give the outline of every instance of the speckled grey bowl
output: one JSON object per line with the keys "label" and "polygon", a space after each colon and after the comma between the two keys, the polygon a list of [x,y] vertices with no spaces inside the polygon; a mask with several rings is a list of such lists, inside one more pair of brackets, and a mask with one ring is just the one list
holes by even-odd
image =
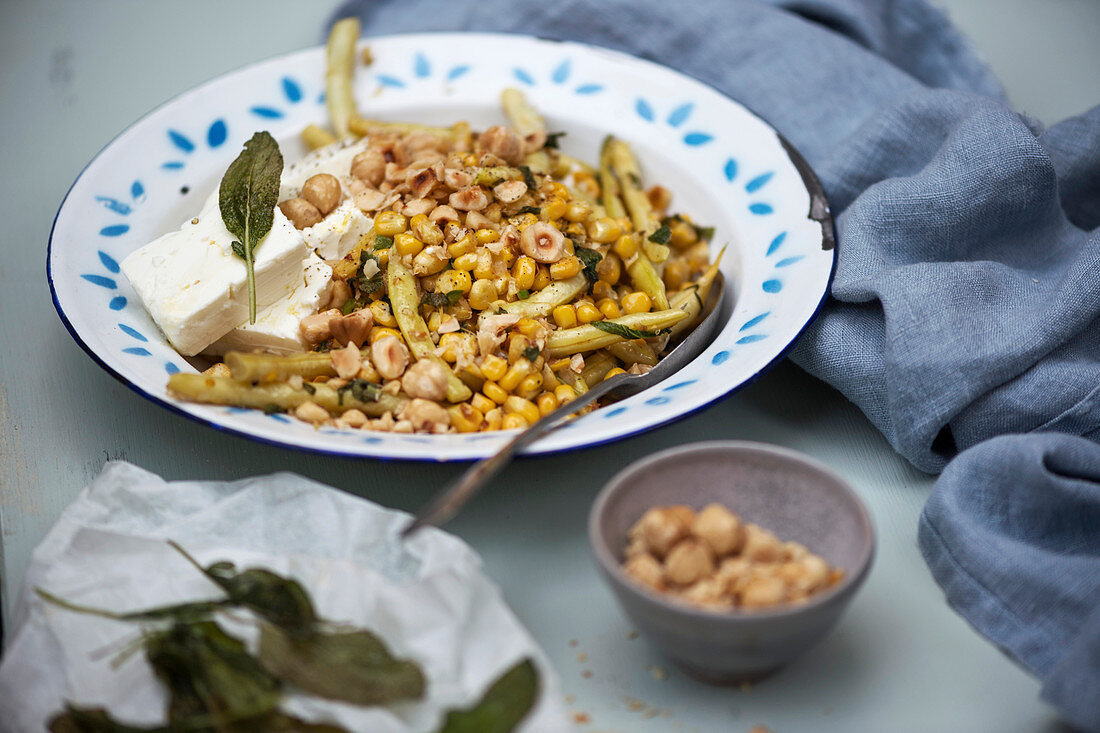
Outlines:
{"label": "speckled grey bowl", "polygon": [[[701,679],[721,684],[764,677],[806,651],[831,629],[865,579],[872,562],[875,541],[871,520],[862,502],[839,476],[814,459],[787,449],[759,443],[736,441],[713,441],[672,448],[632,464],[614,476],[598,496],[589,516],[589,537],[596,559],[623,609],[643,635],[679,666]],[[712,612],[687,606],[637,584],[620,570],[629,528],[653,505],[685,504],[699,509],[712,502],[721,502],[749,521],[774,531],[781,540],[796,540],[846,572],[842,582],[802,604],[763,611]]]}

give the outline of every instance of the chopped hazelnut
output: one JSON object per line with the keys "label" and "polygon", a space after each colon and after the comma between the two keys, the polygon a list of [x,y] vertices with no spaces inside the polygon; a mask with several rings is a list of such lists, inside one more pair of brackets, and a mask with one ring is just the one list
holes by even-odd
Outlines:
{"label": "chopped hazelnut", "polygon": [[775,562],[782,558],[782,549],[778,538],[770,531],[752,523],[747,523],[744,528],[744,543],[742,549],[742,555],[748,559],[757,562]]}
{"label": "chopped hazelnut", "polygon": [[690,507],[681,506],[651,508],[643,515],[639,523],[639,531],[647,546],[653,554],[660,558],[665,556],[672,546],[688,535],[694,514]]}
{"label": "chopped hazelnut", "polygon": [[721,505],[712,503],[699,512],[692,523],[691,530],[692,534],[707,542],[717,556],[724,556],[738,551],[743,541],[743,529],[739,518],[725,507]]}
{"label": "chopped hazelnut", "polygon": [[714,556],[712,550],[705,542],[693,537],[689,537],[680,541],[669,552],[665,561],[665,570],[670,580],[681,585],[689,585],[713,573],[714,569]]}
{"label": "chopped hazelnut", "polygon": [[660,562],[650,554],[642,554],[629,559],[623,567],[625,573],[647,587],[659,590],[664,588],[664,571]]}

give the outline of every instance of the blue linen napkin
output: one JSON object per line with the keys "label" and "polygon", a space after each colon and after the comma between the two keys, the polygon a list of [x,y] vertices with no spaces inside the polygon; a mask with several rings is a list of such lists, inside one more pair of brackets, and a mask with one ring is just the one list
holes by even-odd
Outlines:
{"label": "blue linen napkin", "polygon": [[948,602],[978,630],[1043,681],[1042,697],[1059,708],[1070,722],[1089,730],[1100,730],[1100,591],[1100,445],[1079,437],[1051,433],[1028,436],[1001,436],[966,451],[946,467],[922,513],[918,535],[920,546],[936,580],[944,588]]}
{"label": "blue linen napkin", "polygon": [[[346,3],[335,16],[360,15],[366,34],[439,30],[502,31],[589,42],[652,59],[690,74],[745,104],[783,133],[816,170],[838,219],[838,268],[827,305],[790,354],[799,365],[839,389],[861,409],[901,454],[923,471],[938,472],[960,451],[1006,433],[1058,432],[1100,438],[1100,107],[1047,129],[1011,110],[999,83],[941,12],[918,0],[560,0],[553,3],[518,3],[511,0],[360,0]],[[924,539],[926,557],[955,607],[975,626],[1048,682],[1044,694],[1071,720],[1100,729],[1095,713],[1100,677],[1100,619],[1076,612],[1096,599],[1084,579],[1100,576],[1096,552],[1064,566],[1052,563],[1078,551],[1071,517],[1100,505],[1096,493],[1071,497],[1050,488],[1041,471],[1006,471],[1015,452],[1030,458],[1051,439],[1036,435],[990,449],[980,447],[972,461],[1011,479],[989,487],[987,497],[1017,491],[1032,496],[1057,523],[1020,516],[1020,526],[1044,533],[1045,556],[1035,557],[1025,543],[1010,544],[1012,564],[1028,572],[998,576],[989,554],[952,528],[985,527],[990,538],[1010,528],[996,521],[998,501],[937,501],[924,516],[922,538],[937,530],[954,541],[942,547]],[[1024,634],[1000,634],[1004,609],[1029,596],[1037,612],[1021,618],[1021,628],[1062,628],[1044,663],[1033,662]],[[1038,581],[1055,574],[1066,582],[1058,604]],[[965,494],[967,486],[942,484],[935,496]],[[1055,664],[1075,630],[1077,649]],[[978,596],[959,601],[960,583]],[[946,551],[959,563],[940,562]]]}

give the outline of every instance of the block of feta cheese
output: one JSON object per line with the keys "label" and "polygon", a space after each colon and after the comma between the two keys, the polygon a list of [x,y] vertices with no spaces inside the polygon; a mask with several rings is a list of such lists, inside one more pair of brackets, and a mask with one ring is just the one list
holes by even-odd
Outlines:
{"label": "block of feta cheese", "polygon": [[341,258],[348,253],[369,230],[373,224],[373,219],[355,206],[349,190],[351,163],[356,154],[366,149],[365,139],[350,143],[333,145],[321,149],[285,169],[282,176],[280,188],[280,201],[298,196],[304,183],[315,174],[329,173],[339,180],[342,190],[342,202],[320,222],[301,231],[309,246],[323,259],[332,260]]}
{"label": "block of feta cheese", "polygon": [[[216,189],[198,215],[184,223],[180,230],[165,235],[138,249],[123,260],[121,267],[145,308],[176,350],[185,356],[195,355],[248,319],[249,301],[245,263],[232,252],[231,243],[235,240],[222,223]],[[256,305],[262,310],[281,298],[301,279],[303,263],[310,250],[303,236],[276,207],[272,229],[255,250]]]}
{"label": "block of feta cheese", "polygon": [[332,286],[332,268],[315,254],[311,253],[305,262],[304,271],[296,283],[288,289],[284,296],[257,315],[256,324],[250,324],[246,321],[223,336],[206,349],[205,353],[213,355],[223,355],[229,351],[261,351],[282,355],[307,351],[311,347],[302,337],[299,326],[301,320],[324,309],[330,298]]}

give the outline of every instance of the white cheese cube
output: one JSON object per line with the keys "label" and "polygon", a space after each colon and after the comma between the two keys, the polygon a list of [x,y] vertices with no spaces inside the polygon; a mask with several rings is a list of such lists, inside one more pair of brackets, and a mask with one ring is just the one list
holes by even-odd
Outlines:
{"label": "white cheese cube", "polygon": [[345,198],[336,209],[318,223],[300,231],[308,244],[322,259],[331,260],[343,258],[373,226],[373,219],[358,209],[350,198]]}
{"label": "white cheese cube", "polygon": [[322,310],[330,298],[332,286],[332,268],[312,252],[304,263],[304,271],[293,287],[289,289],[283,297],[258,314],[255,325],[245,322],[225,335],[204,351],[209,355],[222,355],[230,351],[261,351],[282,355],[307,351],[311,347],[302,337],[299,326],[301,320]]}
{"label": "white cheese cube", "polygon": [[[135,251],[122,261],[121,267],[145,308],[176,350],[184,356],[196,355],[249,317],[249,299],[245,264],[230,249],[234,238],[223,225],[216,190],[196,218],[186,221],[179,231],[167,234]],[[257,308],[262,310],[282,297],[299,281],[309,248],[301,234],[276,207],[272,229],[255,250],[254,264]]]}

